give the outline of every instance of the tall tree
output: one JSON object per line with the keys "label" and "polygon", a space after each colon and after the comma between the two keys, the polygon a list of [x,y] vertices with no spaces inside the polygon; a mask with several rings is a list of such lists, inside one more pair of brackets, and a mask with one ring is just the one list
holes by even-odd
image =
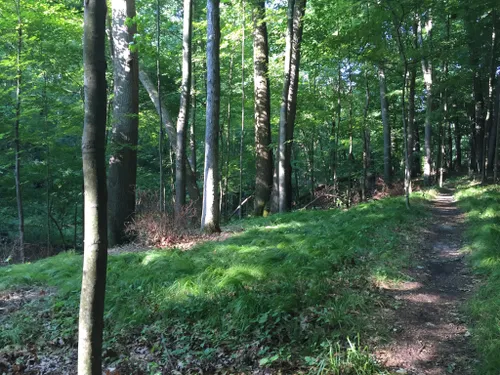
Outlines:
{"label": "tall tree", "polygon": [[424,158],[424,183],[429,186],[431,182],[432,166],[432,142],[431,144],[432,128],[433,92],[433,66],[431,53],[432,51],[432,40],[433,22],[430,9],[427,14],[427,18],[425,22],[423,32],[420,20],[420,43],[422,48],[423,46],[424,36],[429,43],[423,49],[424,52],[421,60],[425,86],[425,98],[426,112],[425,119]]}
{"label": "tall tree", "polygon": [[387,87],[385,73],[383,65],[381,65],[378,72],[379,78],[380,95],[381,105],[381,113],[383,125],[383,131],[384,147],[383,145],[384,153],[384,180],[386,184],[390,184],[392,176],[392,169],[391,146],[391,128],[389,122],[388,106],[387,91]]}
{"label": "tall tree", "polygon": [[84,8],[84,76],[85,110],[82,144],[83,174],[84,179],[85,229],[82,288],[81,292],[79,318],[78,364],[78,375],[102,375],[101,363],[103,320],[107,259],[107,199],[105,153],[106,105],[106,77],[105,38],[106,0],[86,0]]}
{"label": "tall tree", "polygon": [[138,117],[139,102],[138,97],[138,58],[137,49],[134,44],[134,38],[137,28],[134,18],[136,14],[135,0],[112,0],[112,25],[114,88],[113,111],[113,117],[110,141],[111,156],[109,161],[108,182],[108,240],[110,246],[122,244],[126,239],[126,226],[133,218],[135,210],[135,198],[137,167]]}
{"label": "tall tree", "polygon": [[279,200],[279,211],[283,212],[291,210],[292,194],[291,158],[293,138],[297,106],[297,99],[303,28],[303,19],[306,7],[306,0],[289,0],[287,14],[288,19],[287,24],[286,46],[285,53],[285,75],[281,102],[280,117],[279,142],[279,164],[278,178]]}
{"label": "tall tree", "polygon": [[184,0],[183,33],[183,44],[182,74],[180,108],[177,123],[177,134],[176,161],[176,174],[175,189],[176,193],[175,208],[175,212],[179,214],[186,202],[186,158],[187,130],[189,115],[189,107],[191,92],[190,93],[191,85],[192,63],[191,59],[192,53],[192,0]]}
{"label": "tall tree", "polygon": [[19,257],[22,262],[25,262],[24,241],[24,216],[23,203],[20,178],[20,156],[21,152],[20,147],[20,136],[19,132],[21,112],[21,90],[22,78],[21,57],[23,42],[23,26],[21,16],[21,5],[20,0],[16,0],[17,26],[17,40],[16,63],[16,91],[15,122],[14,126],[15,142],[15,182],[18,217],[19,243]]}
{"label": "tall tree", "polygon": [[264,0],[254,0],[253,27],[254,65],[254,110],[255,132],[256,163],[255,200],[254,213],[258,216],[262,215],[269,201],[271,194],[273,175],[273,158],[271,144],[270,109],[271,111],[269,72],[268,66],[269,62],[269,53],[267,29],[265,18],[266,13]]}
{"label": "tall tree", "polygon": [[202,230],[208,233],[220,232],[220,211],[218,190],[219,186],[218,160],[219,146],[220,94],[220,5],[219,0],[207,0],[207,95],[206,118],[205,143],[204,184],[201,225]]}

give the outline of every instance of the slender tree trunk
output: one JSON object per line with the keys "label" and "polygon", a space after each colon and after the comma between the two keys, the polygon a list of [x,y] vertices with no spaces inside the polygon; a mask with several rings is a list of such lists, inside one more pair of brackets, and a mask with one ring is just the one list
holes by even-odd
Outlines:
{"label": "slender tree trunk", "polygon": [[280,110],[279,136],[278,153],[278,170],[277,174],[278,180],[278,192],[279,212],[283,212],[288,211],[287,203],[288,199],[286,187],[287,160],[286,159],[287,134],[288,122],[288,95],[290,88],[290,80],[291,62],[293,35],[294,17],[294,8],[295,0],[288,0],[287,19],[287,29],[285,49],[284,81],[281,99]]}
{"label": "slender tree trunk", "polygon": [[475,139],[474,143],[475,155],[475,162],[473,168],[474,171],[482,174],[483,158],[483,148],[485,128],[484,105],[484,99],[481,80],[479,71],[476,71],[474,79],[474,101],[475,99],[474,108],[474,131]]}
{"label": "slender tree trunk", "polygon": [[352,174],[354,165],[353,144],[353,123],[354,119],[353,114],[353,91],[352,68],[350,57],[348,60],[349,91],[348,96],[349,94],[349,140],[348,165],[348,179],[347,202],[347,207],[350,208],[352,201]]}
{"label": "slender tree trunk", "polygon": [[381,105],[381,113],[383,125],[384,153],[384,180],[387,185],[391,184],[392,173],[391,140],[391,128],[389,123],[388,106],[386,79],[384,70],[383,66],[380,66],[378,74],[379,76],[380,95]]}
{"label": "slender tree trunk", "polygon": [[190,152],[188,162],[191,165],[193,173],[196,176],[197,153],[196,148],[196,116],[197,104],[196,85],[195,68],[195,64],[196,63],[192,62],[192,69],[191,92],[191,104],[192,108],[191,112],[190,133]]}
{"label": "slender tree trunk", "polygon": [[[416,88],[417,66],[417,61],[413,58],[410,62],[409,73],[409,77],[408,110],[408,120],[407,124],[408,128],[408,149],[411,154],[410,162],[411,166],[411,174],[414,178],[420,172],[420,162],[416,156],[415,141],[415,134],[417,130],[415,125],[415,104]],[[418,23],[416,17],[412,25],[413,35],[413,47],[415,51],[418,51]]]}
{"label": "slender tree trunk", "polygon": [[285,80],[281,105],[280,122],[279,161],[279,170],[278,174],[279,182],[279,208],[280,212],[285,212],[291,210],[292,196],[292,182],[291,153],[292,149],[294,128],[296,115],[300,60],[300,53],[303,29],[303,20],[306,4],[306,0],[289,0],[288,9],[288,23],[286,43],[285,62]]}
{"label": "slender tree trunk", "polygon": [[234,58],[231,54],[229,71],[228,88],[228,94],[227,113],[226,117],[227,121],[227,124],[225,140],[225,166],[223,188],[224,207],[225,217],[227,218],[229,214],[229,196],[228,192],[229,186],[230,162],[231,152],[231,132],[232,110],[233,80]]}
{"label": "slender tree trunk", "polygon": [[176,159],[176,171],[175,190],[176,194],[175,205],[175,212],[178,216],[182,211],[182,207],[186,204],[186,134],[188,126],[191,82],[192,52],[192,0],[184,0],[183,33],[183,49],[182,72],[181,94],[179,114],[177,121],[177,146],[175,151]]}
{"label": "slender tree trunk", "polygon": [[[424,79],[426,95],[426,106],[425,129],[425,138],[424,169],[424,182],[428,187],[431,183],[432,167],[432,145],[431,141],[432,123],[431,124],[432,114],[433,98],[432,94],[433,76],[433,68],[431,58],[424,54],[422,58],[422,68]],[[424,26],[424,30],[426,33],[426,37],[430,45],[426,52],[430,52],[432,48],[432,30],[433,26],[430,12],[428,18]],[[423,39],[422,32],[420,32],[420,44],[423,45]]]}
{"label": "slender tree trunk", "polygon": [[45,70],[43,76],[44,80],[43,99],[44,126],[45,130],[46,154],[46,207],[47,213],[46,220],[47,252],[50,256],[51,252],[51,228],[50,224],[51,206],[51,200],[50,200],[52,180],[51,177],[50,150],[50,146],[48,118],[48,112],[49,110],[47,92],[47,75]]}
{"label": "slender tree trunk", "polygon": [[18,21],[17,28],[17,34],[18,38],[17,43],[16,65],[17,69],[16,76],[16,103],[14,131],[15,135],[15,178],[16,196],[18,216],[19,244],[18,254],[21,262],[25,262],[24,241],[24,216],[20,177],[20,137],[19,133],[21,110],[21,87],[22,79],[21,58],[23,38],[23,27],[21,17],[20,0],[16,0],[16,9]]}
{"label": "slender tree trunk", "polygon": [[492,19],[491,44],[490,59],[490,70],[488,80],[488,95],[487,110],[485,122],[485,127],[483,147],[483,166],[482,181],[486,183],[488,171],[493,169],[491,167],[494,161],[494,152],[491,150],[487,150],[487,145],[489,145],[490,138],[490,134],[494,132],[494,105],[495,99],[494,94],[495,78],[497,66],[496,60],[497,56],[496,49],[497,51],[496,24],[496,11],[494,8],[490,15]]}
{"label": "slender tree trunk", "polygon": [[105,46],[106,0],[86,0],[84,10],[84,70],[85,110],[82,149],[85,209],[85,231],[83,265],[83,274],[79,318],[78,375],[101,375],[102,371],[101,360],[103,321],[107,260],[107,201],[105,154],[106,106],[106,69]]}
{"label": "slender tree trunk", "polygon": [[459,124],[458,120],[458,116],[456,116],[455,121],[454,127],[455,133],[455,154],[454,169],[459,172],[462,168],[462,160],[461,137],[462,137],[460,124]]}
{"label": "slender tree trunk", "polygon": [[219,0],[207,0],[207,96],[205,148],[204,187],[201,226],[202,230],[208,233],[220,232],[220,223],[219,196],[218,192],[219,184],[218,162],[219,144],[220,91],[220,17]]}
{"label": "slender tree trunk", "polygon": [[370,103],[370,96],[368,76],[368,72],[365,70],[365,103],[363,115],[363,128],[362,132],[363,138],[363,167],[361,187],[362,194],[361,198],[364,202],[367,198],[367,192],[368,188],[367,184],[368,176],[368,171],[370,160],[369,137],[370,137],[369,133],[368,114]]}
{"label": "slender tree trunk", "polygon": [[340,130],[342,110],[341,102],[342,88],[341,62],[339,60],[338,69],[338,76],[337,99],[337,106],[336,110],[337,122],[336,132],[334,138],[334,157],[333,180],[334,200],[334,204],[336,203],[339,194],[338,179],[339,151],[339,146]]}
{"label": "slender tree trunk", "polygon": [[135,211],[135,199],[137,167],[138,117],[139,102],[138,97],[138,56],[137,51],[130,47],[133,42],[137,27],[135,23],[127,20],[134,19],[136,13],[134,0],[112,0],[112,23],[114,90],[112,131],[111,138],[111,156],[109,161],[108,182],[108,238],[109,246],[119,245],[127,241],[126,228],[133,218]]}
{"label": "slender tree trunk", "polygon": [[271,146],[271,131],[270,118],[271,114],[269,70],[268,71],[269,57],[267,26],[265,19],[265,1],[261,0],[254,0],[253,26],[254,30],[253,40],[254,48],[254,110],[256,161],[255,199],[254,210],[255,216],[262,216],[271,196],[273,169],[273,158]]}
{"label": "slender tree trunk", "polygon": [[[164,137],[163,128],[163,108],[161,100],[161,87],[160,64],[160,49],[161,27],[161,13],[160,0],[157,0],[156,7],[156,32],[157,36],[156,45],[156,88],[158,105],[157,109],[159,113],[159,141],[158,145],[159,161],[159,211],[164,211],[165,199],[164,175],[163,164],[164,149],[163,142]],[[146,88],[143,78],[141,77],[141,81]],[[172,144],[172,140],[169,136],[171,144]]]}
{"label": "slender tree trunk", "polygon": [[[241,53],[241,65],[242,63],[241,71],[242,75],[241,88],[242,92],[241,97],[241,118],[240,141],[239,166],[239,201],[241,205],[243,194],[243,156],[244,150],[245,110],[245,39],[246,25],[245,4],[245,0],[242,0],[242,30]],[[243,218],[242,217],[242,213],[243,207],[241,207],[239,211],[239,219]]]}
{"label": "slender tree trunk", "polygon": [[499,159],[500,135],[500,79],[497,78],[496,88],[497,92],[496,101],[496,121],[494,125],[495,127],[495,142],[493,146],[494,152],[493,160],[494,160],[493,164],[494,182],[498,183],[498,167]]}
{"label": "slender tree trunk", "polygon": [[408,61],[404,45],[401,34],[402,32],[402,22],[398,20],[394,20],[397,35],[399,54],[404,66],[404,72],[402,82],[402,108],[401,112],[402,116],[403,138],[403,154],[405,166],[404,183],[406,208],[410,210],[410,194],[412,189],[411,184],[411,167],[410,163],[411,157],[411,151],[409,148],[408,135],[408,131],[406,119],[406,86],[408,71]]}

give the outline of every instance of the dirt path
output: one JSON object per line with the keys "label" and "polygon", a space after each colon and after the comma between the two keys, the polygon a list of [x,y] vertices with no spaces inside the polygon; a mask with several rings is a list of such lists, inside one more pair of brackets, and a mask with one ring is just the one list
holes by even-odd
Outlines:
{"label": "dirt path", "polygon": [[414,279],[388,291],[395,300],[396,305],[401,304],[394,314],[393,340],[385,347],[379,351],[378,355],[384,365],[398,374],[419,375],[440,375],[451,374],[468,375],[473,373],[474,355],[469,340],[470,335],[460,310],[471,291],[473,280],[465,265],[463,256],[460,252],[464,222],[463,214],[459,211],[453,198],[453,192],[448,190],[437,197],[433,204],[433,218],[431,224],[425,231],[422,251],[417,256],[417,266],[411,273]]}

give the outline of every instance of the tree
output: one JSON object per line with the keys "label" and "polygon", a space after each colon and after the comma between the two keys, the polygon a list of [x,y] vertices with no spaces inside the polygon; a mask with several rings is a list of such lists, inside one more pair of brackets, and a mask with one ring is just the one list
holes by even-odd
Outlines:
{"label": "tree", "polygon": [[110,141],[111,156],[109,161],[108,184],[108,218],[109,246],[119,245],[126,241],[126,226],[132,220],[135,210],[135,204],[137,165],[138,117],[139,102],[138,97],[138,56],[134,41],[134,36],[136,32],[135,12],[135,0],[112,0],[112,24],[114,88],[113,109],[113,117]]}
{"label": "tree", "polygon": [[379,78],[380,93],[381,109],[381,113],[383,125],[383,135],[384,165],[384,180],[386,184],[390,184],[392,176],[392,167],[391,146],[392,148],[391,139],[391,128],[389,123],[388,106],[387,91],[387,87],[385,73],[383,66],[381,65],[378,72]]}
{"label": "tree", "polygon": [[265,19],[265,1],[259,0],[254,0],[253,26],[254,30],[253,36],[254,52],[254,108],[255,130],[256,165],[255,188],[255,200],[254,211],[256,216],[261,216],[270,199],[272,186],[273,174],[273,158],[271,146],[271,128],[270,124],[271,108],[271,103],[268,63],[269,65],[267,26]]}
{"label": "tree", "polygon": [[303,19],[305,12],[306,0],[289,0],[287,14],[287,29],[285,55],[284,80],[280,111],[279,140],[278,167],[278,188],[279,212],[285,212],[291,209],[292,192],[291,173],[291,158],[294,129],[297,105],[297,98],[299,74],[300,62],[300,54],[303,30]]}
{"label": "tree", "polygon": [[[425,36],[421,30],[420,31],[420,40],[421,46],[423,46],[424,40],[424,36],[426,37],[430,45],[425,48],[421,48],[425,51],[422,57],[422,71],[424,76],[426,100],[425,99],[426,109],[425,123],[424,156],[424,182],[428,187],[431,183],[432,165],[432,142],[431,144],[432,128],[433,94],[433,67],[432,58],[430,54],[432,51],[432,40],[433,22],[430,10],[429,9],[424,26]],[[421,28],[421,20],[419,26]]]}
{"label": "tree", "polygon": [[22,262],[25,262],[24,243],[24,215],[20,176],[20,137],[19,132],[21,112],[21,88],[22,78],[21,57],[23,41],[23,27],[21,17],[21,7],[20,0],[16,0],[16,10],[18,23],[17,26],[17,43],[16,66],[16,89],[15,122],[14,126],[15,138],[15,178],[16,196],[18,216],[19,240],[19,257]]}
{"label": "tree", "polygon": [[186,156],[187,134],[187,129],[189,117],[189,110],[191,91],[191,75],[192,63],[191,59],[192,51],[192,0],[184,0],[183,33],[183,48],[182,71],[181,96],[180,107],[177,122],[177,136],[176,159],[176,191],[175,210],[178,215],[186,202]]}
{"label": "tree", "polygon": [[102,375],[101,361],[103,321],[107,261],[107,201],[105,153],[106,107],[106,69],[105,44],[106,0],[86,0],[84,8],[84,78],[85,108],[84,127],[82,141],[82,150],[84,185],[85,215],[85,231],[82,286],[80,302],[79,323],[78,358],[78,375]]}
{"label": "tree", "polygon": [[201,229],[208,233],[220,232],[220,218],[219,195],[218,191],[219,187],[218,159],[219,153],[220,86],[220,15],[219,0],[207,0],[207,96],[206,119],[205,142],[204,181],[203,203],[202,208]]}

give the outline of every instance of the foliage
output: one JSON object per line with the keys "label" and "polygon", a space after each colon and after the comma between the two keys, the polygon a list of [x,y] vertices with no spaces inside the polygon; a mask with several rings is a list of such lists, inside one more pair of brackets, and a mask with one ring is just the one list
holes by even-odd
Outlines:
{"label": "foliage", "polygon": [[480,357],[478,372],[485,375],[496,374],[500,365],[500,359],[498,355],[500,348],[500,311],[498,302],[500,299],[500,188],[496,186],[483,186],[476,184],[463,184],[456,195],[460,206],[466,213],[466,220],[468,227],[466,234],[468,242],[465,250],[469,255],[473,267],[481,281],[472,300],[468,303],[468,311],[471,318],[473,339]]}
{"label": "foliage", "polygon": [[[390,198],[357,206],[349,210],[306,211],[238,222],[233,229],[244,227],[244,231],[220,242],[206,242],[189,251],[173,250],[110,255],[105,316],[106,321],[105,346],[109,353],[121,353],[124,357],[109,356],[107,362],[126,361],[129,345],[140,343],[157,356],[157,363],[164,369],[180,366],[212,369],[215,365],[242,370],[259,366],[284,368],[310,366],[323,374],[334,374],[343,366],[355,366],[374,369],[357,374],[377,374],[366,350],[349,345],[346,337],[355,337],[359,333],[364,342],[374,332],[383,336],[388,327],[372,319],[374,306],[383,304],[382,296],[376,292],[375,284],[380,278],[405,279],[403,271],[410,261],[411,231],[414,226],[423,223],[428,214],[424,201],[415,195],[413,213],[402,210],[401,198]],[[70,252],[33,263],[0,268],[0,290],[36,285],[57,289],[57,294],[42,308],[26,308],[13,313],[1,324],[0,341],[2,347],[29,343],[48,344],[61,337],[70,346],[76,341],[76,322],[81,274],[81,255]],[[346,352],[338,366],[334,357],[321,357],[328,342],[346,344]]]}

